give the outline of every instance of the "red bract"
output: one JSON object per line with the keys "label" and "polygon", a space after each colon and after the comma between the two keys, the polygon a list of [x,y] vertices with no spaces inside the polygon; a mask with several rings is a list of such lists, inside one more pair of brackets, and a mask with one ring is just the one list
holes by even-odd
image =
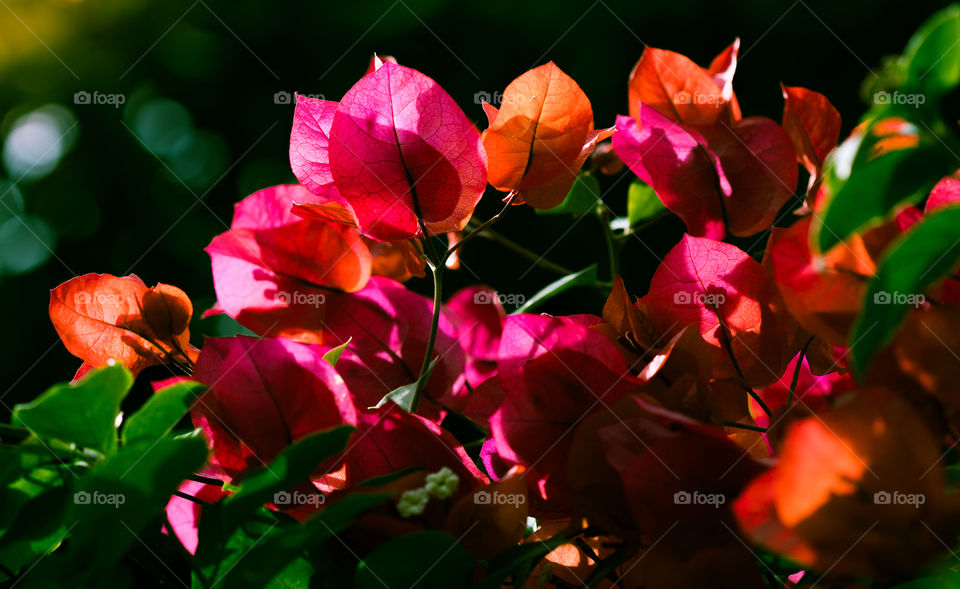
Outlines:
{"label": "red bract", "polygon": [[376,411],[360,413],[358,420],[358,428],[348,443],[344,458],[344,468],[336,472],[328,469],[314,480],[323,489],[335,489],[357,484],[374,477],[390,474],[411,467],[423,468],[427,472],[434,472],[443,467],[449,467],[459,478],[465,488],[489,482],[487,478],[478,470],[462,447],[450,433],[420,416],[407,413],[392,403],[388,403]]}
{"label": "red bract", "polygon": [[290,212],[292,202],[318,199],[300,186],[278,186],[255,193],[238,203],[231,229],[215,238],[206,249],[211,257],[213,274],[219,309],[259,334],[286,337],[309,343],[321,343],[325,312],[340,291],[357,291],[369,281],[371,261],[370,252],[356,231],[348,226],[333,222],[306,220]]}
{"label": "red bract", "polygon": [[197,401],[191,411],[194,421],[207,435],[212,451],[211,463],[232,478],[240,478],[247,470],[264,466],[288,445],[308,434],[343,424],[357,424],[357,413],[343,380],[315,349],[283,339],[238,337],[208,339],[198,359],[193,378],[210,387]]}
{"label": "red bract", "polygon": [[535,208],[548,209],[560,204],[572,186],[578,172],[598,142],[611,134],[612,130],[594,130],[592,110],[589,99],[575,82],[551,62],[527,72],[510,83],[504,91],[500,109],[484,102],[490,125],[481,137],[489,159],[488,182],[500,191],[519,192],[520,198]]}
{"label": "red bract", "polygon": [[[649,293],[644,299],[654,324],[661,333],[674,334],[687,325],[696,325],[705,341],[713,347],[714,378],[734,378],[742,374],[751,386],[761,386],[777,380],[789,360],[788,337],[771,307],[772,296],[762,267],[736,246],[708,239],[687,235],[666,256],[652,279]],[[731,352],[736,362],[731,361]]]}
{"label": "red bract", "polygon": [[192,305],[188,297],[179,288],[161,283],[149,289],[136,275],[121,277],[104,274],[88,274],[71,279],[52,290],[49,308],[50,317],[63,343],[72,354],[83,360],[88,369],[102,366],[113,360],[120,362],[136,374],[145,368],[179,359],[189,363],[196,355],[196,350],[190,345],[188,325],[192,315]]}
{"label": "red bract", "polygon": [[618,116],[613,145],[618,155],[638,176],[653,188],[666,207],[681,217],[692,235],[721,239],[728,233],[739,236],[748,236],[769,228],[780,209],[792,196],[797,180],[796,157],[789,137],[779,125],[763,117],[741,118],[730,85],[736,60],[735,46],[720,57],[709,70],[703,70],[679,54],[648,48],[631,76],[630,117]]}
{"label": "red bract", "polygon": [[787,229],[773,228],[764,262],[772,267],[773,277],[785,304],[791,315],[805,330],[835,345],[844,346],[849,345],[848,334],[860,306],[867,282],[876,272],[876,261],[883,250],[900,231],[894,222],[878,227],[834,247],[822,256],[816,256],[811,252],[809,239],[812,217],[806,217]]}
{"label": "red bract", "polygon": [[528,478],[540,496],[554,507],[566,504],[570,501],[566,462],[574,427],[587,415],[595,411],[606,411],[609,404],[636,387],[638,383],[626,374],[626,363],[615,346],[599,332],[574,321],[546,316],[521,315],[508,318],[501,342],[498,380],[506,393],[503,403],[490,418],[491,431],[501,458],[530,467]]}
{"label": "red bract", "polygon": [[421,233],[417,218],[422,218],[431,234],[463,229],[486,185],[486,159],[477,131],[448,94],[430,78],[415,70],[386,62],[356,83],[339,103],[329,131],[329,167],[340,195],[355,209],[361,232],[373,238],[386,241],[410,238]]}
{"label": "red bract", "polygon": [[[782,121],[782,125],[791,138],[799,162],[806,169],[810,176],[808,195],[811,200],[816,195],[821,171],[827,154],[837,146],[841,123],[840,114],[823,94],[804,88],[781,85],[785,102]],[[813,206],[812,202],[808,201],[808,206]]]}

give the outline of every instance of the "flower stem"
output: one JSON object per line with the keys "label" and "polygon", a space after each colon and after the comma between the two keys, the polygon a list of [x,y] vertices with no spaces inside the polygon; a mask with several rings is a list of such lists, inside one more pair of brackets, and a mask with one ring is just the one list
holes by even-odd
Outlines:
{"label": "flower stem", "polygon": [[[442,278],[446,256],[444,256],[444,260],[437,264],[430,264],[434,285],[433,312],[430,331],[424,356],[411,405],[411,413],[417,413],[419,402],[427,382],[438,330],[442,299]],[[448,249],[447,256],[452,251]]]}

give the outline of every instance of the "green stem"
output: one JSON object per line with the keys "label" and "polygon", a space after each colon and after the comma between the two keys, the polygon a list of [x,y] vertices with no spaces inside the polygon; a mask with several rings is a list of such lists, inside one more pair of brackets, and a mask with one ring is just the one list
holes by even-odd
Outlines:
{"label": "green stem", "polygon": [[769,430],[766,428],[760,426],[729,421],[724,421],[724,426],[730,427],[765,433]]}
{"label": "green stem", "polygon": [[815,336],[810,336],[801,349],[800,353],[791,382],[787,403],[787,408],[791,405],[793,400],[798,382],[801,367],[808,347],[813,340]]}
{"label": "green stem", "polygon": [[619,266],[618,245],[616,242],[616,237],[610,225],[610,218],[606,208],[602,205],[596,208],[596,215],[601,225],[603,231],[606,244],[610,271],[610,279],[612,282],[619,273]]}
{"label": "green stem", "polygon": [[473,239],[504,216],[511,206],[518,192],[515,190],[508,194],[504,201],[504,207],[498,213],[488,220],[479,224],[475,229],[463,236],[461,240],[448,249],[441,262],[441,266],[450,255],[469,241]]}
{"label": "green stem", "polygon": [[438,330],[442,299],[442,276],[446,258],[453,249],[451,247],[438,265],[430,264],[434,285],[433,308],[432,322],[424,357],[421,367],[411,405],[412,413],[417,413],[419,402],[426,385]]}

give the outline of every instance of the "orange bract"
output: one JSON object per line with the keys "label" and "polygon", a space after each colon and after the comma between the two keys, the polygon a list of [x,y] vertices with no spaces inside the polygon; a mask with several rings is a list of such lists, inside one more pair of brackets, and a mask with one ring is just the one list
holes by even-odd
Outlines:
{"label": "orange bract", "polygon": [[66,348],[74,355],[93,367],[103,366],[112,360],[122,363],[135,374],[150,366],[165,363],[175,358],[193,360],[197,351],[190,346],[188,325],[193,311],[191,302],[183,291],[173,286],[161,284],[149,289],[136,275],[121,277],[104,274],[87,274],[67,281],[52,291],[49,312],[52,321]]}
{"label": "orange bract", "polygon": [[598,141],[610,133],[593,130],[593,116],[590,101],[574,81],[551,62],[527,72],[509,84],[504,92],[500,109],[484,104],[490,123],[482,138],[488,157],[488,182],[500,191],[519,191],[522,198],[534,208],[551,208],[559,204],[572,185],[578,171]]}

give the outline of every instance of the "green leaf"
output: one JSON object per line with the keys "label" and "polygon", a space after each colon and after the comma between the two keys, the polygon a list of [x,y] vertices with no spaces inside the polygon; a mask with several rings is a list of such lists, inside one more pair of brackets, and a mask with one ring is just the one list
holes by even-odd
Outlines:
{"label": "green leaf", "polygon": [[172,429],[188,412],[192,403],[207,387],[198,382],[189,380],[182,380],[159,390],[136,412],[127,419],[122,430],[122,440],[124,445],[140,441],[154,441],[167,435]]}
{"label": "green leaf", "polygon": [[323,359],[327,361],[330,364],[335,367],[337,362],[344,351],[351,342],[353,337],[349,337],[348,340],[341,345],[331,349],[323,355]]}
{"label": "green leaf", "polygon": [[500,589],[508,578],[512,579],[512,585],[516,587],[524,586],[526,579],[540,560],[555,549],[569,542],[562,532],[544,541],[530,542],[508,548],[492,559],[487,568],[487,574],[481,582],[474,589]]}
{"label": "green leaf", "polygon": [[960,573],[953,571],[946,571],[936,575],[915,579],[905,583],[896,585],[893,589],[960,589]]}
{"label": "green leaf", "polygon": [[[390,401],[394,403],[409,413],[413,413],[413,402],[417,386],[417,382],[400,386],[383,396],[377,404],[368,408],[368,410],[373,410],[381,408],[384,404]],[[434,368],[440,359],[439,356],[431,361],[427,368],[427,372],[424,378],[429,379]]]}
{"label": "green leaf", "polygon": [[469,587],[476,561],[472,554],[460,545],[457,539],[443,532],[430,530],[393,538],[378,547],[358,564],[354,584],[355,589],[381,589],[385,587],[426,588]]}
{"label": "green leaf", "polygon": [[653,189],[653,188],[637,178],[628,188],[627,207],[629,226],[632,227],[643,221],[651,218],[666,209]]}
{"label": "green leaf", "polygon": [[905,88],[931,94],[931,98],[945,94],[960,84],[960,6],[952,5],[936,14],[924,23],[911,38],[901,59],[906,75]]}
{"label": "green leaf", "polygon": [[593,264],[573,274],[566,276],[551,283],[537,293],[516,310],[513,314],[519,314],[528,312],[543,303],[561,293],[571,288],[582,286],[596,286],[598,282],[597,271],[597,265]]}
{"label": "green leaf", "polygon": [[[273,526],[243,553],[234,566],[226,567],[221,564],[220,569],[224,571],[222,577],[213,580],[218,586],[231,587],[259,587],[267,585],[272,579],[275,583],[281,580],[277,577],[290,571],[290,566],[303,552],[316,548],[351,525],[357,516],[383,503],[389,496],[384,494],[367,494],[357,493],[344,498],[332,504],[302,524],[296,523],[285,526]],[[342,568],[344,563],[337,563]]]}
{"label": "green leaf", "polygon": [[939,210],[927,216],[889,246],[879,264],[877,273],[868,286],[860,313],[851,334],[851,346],[852,366],[856,374],[862,375],[875,353],[891,340],[910,309],[922,303],[924,294],[931,286],[950,275],[960,262],[960,205]]}
{"label": "green leaf", "polygon": [[601,197],[600,185],[596,178],[589,172],[581,172],[577,177],[565,198],[559,205],[550,209],[537,209],[535,213],[543,215],[554,215],[561,214],[582,215],[596,207]]}
{"label": "green leaf", "polygon": [[265,467],[254,471],[245,477],[238,492],[224,500],[224,517],[226,522],[238,521],[243,515],[266,503],[274,502],[277,493],[284,492],[295,486],[308,480],[311,473],[328,458],[340,452],[345,448],[350,436],[355,430],[353,426],[343,425],[303,437],[286,448]]}
{"label": "green leaf", "polygon": [[[822,253],[855,234],[881,223],[900,205],[908,202],[916,203],[926,196],[938,180],[956,168],[955,161],[949,151],[926,131],[920,130],[921,143],[918,147],[891,151],[877,157],[872,157],[873,149],[877,142],[875,138],[863,139],[857,146],[855,138],[851,138],[828,158],[828,172],[826,177],[831,195],[822,214],[813,216],[813,242]],[[854,149],[856,154],[852,162],[842,160],[849,157],[849,151]],[[868,130],[868,138],[873,136]]]}
{"label": "green leaf", "polygon": [[80,447],[94,449],[106,456],[113,454],[117,449],[116,417],[119,413],[120,404],[132,385],[133,378],[130,372],[119,363],[92,371],[77,384],[65,383],[54,385],[31,403],[16,405],[13,410],[12,424],[24,426],[37,436],[46,439],[57,439],[75,444]]}
{"label": "green leaf", "polygon": [[82,478],[73,495],[68,516],[70,540],[65,550],[54,553],[44,568],[51,571],[73,586],[99,585],[108,579],[124,555],[150,535],[156,533],[156,529],[148,529],[149,524],[159,522],[170,496],[186,477],[203,466],[208,456],[207,444],[200,431],[196,431],[189,435],[124,446],[112,457],[104,461],[92,472]]}

